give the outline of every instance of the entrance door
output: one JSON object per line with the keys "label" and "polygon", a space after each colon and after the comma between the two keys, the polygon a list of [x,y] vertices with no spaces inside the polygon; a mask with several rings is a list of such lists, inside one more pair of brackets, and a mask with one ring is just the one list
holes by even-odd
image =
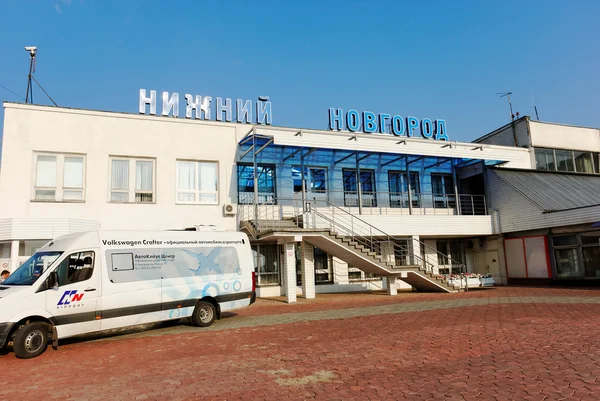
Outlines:
{"label": "entrance door", "polygon": [[[304,167],[304,172],[305,192],[308,200],[328,200],[327,186],[327,169],[322,167]],[[292,166],[292,174],[294,190],[294,199],[301,199],[302,185],[302,170],[300,166]]]}
{"label": "entrance door", "polygon": [[92,250],[75,252],[68,255],[62,260],[56,269],[58,276],[58,287],[46,289],[46,309],[54,318],[59,337],[66,337],[88,332],[99,331],[101,321],[96,319],[97,303],[101,290],[100,283],[101,268],[95,268],[96,257],[100,254]]}

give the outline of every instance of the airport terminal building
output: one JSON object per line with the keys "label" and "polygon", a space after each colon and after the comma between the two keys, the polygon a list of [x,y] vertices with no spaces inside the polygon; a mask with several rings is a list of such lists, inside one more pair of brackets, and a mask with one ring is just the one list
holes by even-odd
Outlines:
{"label": "airport terminal building", "polygon": [[[258,296],[284,296],[293,303],[299,293],[309,298],[320,292],[361,291],[386,288],[391,295],[399,289],[454,291],[448,276],[464,272],[491,276],[499,285],[513,279],[600,278],[600,268],[587,261],[600,247],[593,223],[600,221],[600,206],[592,204],[598,196],[584,196],[583,188],[598,190],[600,131],[533,122],[524,117],[472,143],[450,142],[443,120],[415,119],[335,109],[329,110],[330,131],[270,126],[270,103],[261,100],[255,110],[247,100],[217,104],[220,116],[213,117],[206,99],[186,97],[185,117],[179,115],[177,98],[163,95],[162,116],[156,115],[156,95],[140,91],[140,114],[132,114],[6,103],[0,176],[0,264],[11,271],[48,240],[67,233],[94,229],[177,230],[182,229],[241,230],[249,234],[256,259]],[[575,143],[543,142],[560,130],[584,130],[592,143],[571,150]],[[567,185],[572,189],[558,198],[547,193],[550,184],[554,195]],[[563,158],[568,148],[572,163]],[[234,123],[232,108],[237,111]]]}

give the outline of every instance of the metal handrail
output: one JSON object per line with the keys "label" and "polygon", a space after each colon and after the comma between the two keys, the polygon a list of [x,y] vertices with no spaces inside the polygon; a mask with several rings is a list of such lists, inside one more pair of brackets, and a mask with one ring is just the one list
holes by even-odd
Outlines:
{"label": "metal handrail", "polygon": [[[369,229],[378,231],[383,236],[390,240],[395,241],[400,239],[388,234],[382,230],[376,227],[362,219],[350,213],[326,200],[323,200],[328,206],[340,211],[350,217],[350,219],[357,220],[366,225],[369,226]],[[449,256],[442,253],[436,249],[428,245],[422,241],[411,239],[418,243],[426,248],[435,252],[436,254],[441,256],[450,261],[452,266],[457,266],[462,268],[467,267],[462,263],[458,263]],[[424,262],[430,264],[433,268],[433,263],[426,260],[422,257],[415,255],[413,250],[413,257],[416,257]],[[369,235],[372,236],[372,233]]]}
{"label": "metal handrail", "polygon": [[305,194],[307,199],[327,200],[339,207],[350,209],[360,207],[368,213],[372,214],[375,210],[379,209],[380,214],[396,213],[402,213],[411,209],[414,213],[417,209],[421,214],[434,213],[438,214],[445,210],[448,214],[469,215],[487,215],[487,203],[484,195],[476,194],[458,194],[458,199],[455,194],[447,194],[430,192],[412,193],[409,200],[408,192],[361,191],[360,198],[358,191],[345,191],[341,190],[325,191],[313,191],[309,189]]}
{"label": "metal handrail", "polygon": [[[422,264],[426,271],[433,272],[434,265],[426,259],[425,255],[420,256],[408,247],[397,243],[405,239],[392,236],[373,225],[325,199],[305,199],[305,204],[301,205],[301,199],[278,198],[276,202],[266,202],[259,204],[238,204],[239,221],[253,221],[254,229],[258,232],[264,228],[273,228],[278,226],[282,223],[271,223],[264,227],[261,225],[265,222],[282,221],[284,207],[292,206],[292,215],[287,224],[291,221],[294,227],[305,228],[312,223],[313,229],[323,225],[317,223],[317,217],[326,221],[334,233],[338,231],[340,235],[347,237],[377,255],[385,263],[381,244],[387,244],[388,248],[395,255],[405,255],[414,264]],[[449,261],[452,267],[459,267],[462,273],[466,266],[462,263],[458,263],[447,255],[419,240],[409,239]],[[331,218],[319,208],[318,203],[324,203],[331,212]],[[298,217],[302,215],[302,223]],[[251,219],[251,210],[253,215]]]}

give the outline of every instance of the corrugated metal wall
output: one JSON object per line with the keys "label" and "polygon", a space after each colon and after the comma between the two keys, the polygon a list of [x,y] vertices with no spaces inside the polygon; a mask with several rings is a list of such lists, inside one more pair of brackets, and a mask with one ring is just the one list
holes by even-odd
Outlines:
{"label": "corrugated metal wall", "polygon": [[[500,229],[502,233],[509,232],[524,231],[544,228],[564,226],[578,224],[592,223],[600,220],[600,206],[590,207],[572,210],[549,213],[542,213],[542,210],[525,197],[503,181],[493,170],[488,170],[486,173],[488,196],[488,203],[490,208],[498,211],[500,224]],[[548,188],[548,191],[560,191],[562,188]]]}

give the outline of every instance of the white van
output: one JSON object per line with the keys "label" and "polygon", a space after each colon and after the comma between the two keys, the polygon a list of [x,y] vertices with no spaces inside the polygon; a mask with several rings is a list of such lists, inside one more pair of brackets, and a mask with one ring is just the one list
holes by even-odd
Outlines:
{"label": "white van", "polygon": [[0,287],[0,348],[12,346],[18,358],[30,358],[44,353],[50,338],[55,348],[59,339],[83,334],[187,317],[197,326],[209,326],[222,312],[248,306],[255,301],[254,265],[249,240],[245,234],[237,232],[161,231],[147,232],[121,231],[98,231],[68,235],[50,241],[17,269]]}

